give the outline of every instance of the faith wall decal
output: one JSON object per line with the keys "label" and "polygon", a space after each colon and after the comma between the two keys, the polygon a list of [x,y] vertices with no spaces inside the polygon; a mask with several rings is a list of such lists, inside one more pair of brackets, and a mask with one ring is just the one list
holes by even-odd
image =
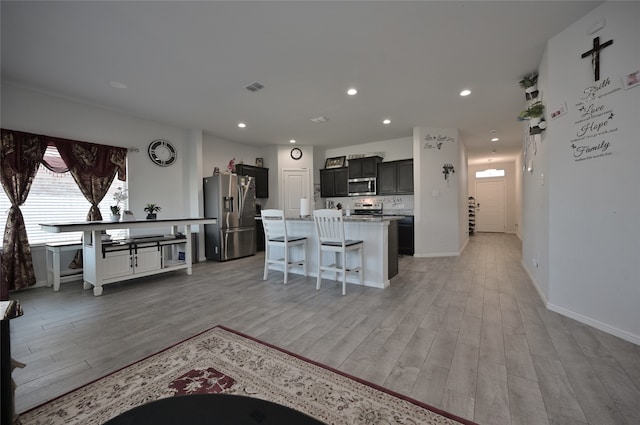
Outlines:
{"label": "faith wall decal", "polygon": [[594,71],[594,80],[599,82],[600,76],[600,50],[601,50],[613,44],[613,40],[610,40],[600,45],[600,40],[598,36],[593,39],[593,45],[592,49],[582,54],[580,58],[585,58],[588,56],[592,56],[592,64]]}

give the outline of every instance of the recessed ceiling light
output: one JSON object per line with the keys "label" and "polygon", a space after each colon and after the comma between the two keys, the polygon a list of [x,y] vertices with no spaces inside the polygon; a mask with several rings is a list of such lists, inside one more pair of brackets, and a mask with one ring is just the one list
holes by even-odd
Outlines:
{"label": "recessed ceiling light", "polygon": [[292,139],[288,142],[292,144],[296,143],[296,140],[294,139]]}
{"label": "recessed ceiling light", "polygon": [[123,89],[127,88],[127,85],[121,82],[116,81],[112,81],[109,83],[111,87],[117,88],[119,89]]}
{"label": "recessed ceiling light", "polygon": [[460,92],[460,96],[464,97],[470,95],[471,93],[471,91],[467,89],[465,89]]}
{"label": "recessed ceiling light", "polygon": [[493,142],[496,142],[500,140],[498,139],[500,138],[494,137],[490,140]]}
{"label": "recessed ceiling light", "polygon": [[357,94],[358,93],[357,89],[353,88],[349,88],[347,91],[347,93],[348,95],[353,96]]}
{"label": "recessed ceiling light", "polygon": [[392,122],[391,121],[390,119],[385,119],[381,122],[383,122],[383,124],[388,125]]}
{"label": "recessed ceiling light", "polygon": [[311,118],[311,121],[315,123],[324,123],[328,121],[328,118],[327,118],[323,116],[318,116],[320,117]]}
{"label": "recessed ceiling light", "polygon": [[246,128],[246,124],[244,122],[240,122],[236,125],[240,128]]}

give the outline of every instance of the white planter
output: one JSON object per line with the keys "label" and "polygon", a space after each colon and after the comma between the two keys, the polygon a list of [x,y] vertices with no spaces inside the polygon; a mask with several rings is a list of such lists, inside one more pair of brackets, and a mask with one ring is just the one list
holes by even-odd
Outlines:
{"label": "white planter", "polygon": [[537,84],[532,86],[525,89],[525,96],[527,100],[529,100],[537,98],[539,93],[538,89]]}
{"label": "white planter", "polygon": [[110,221],[113,222],[118,222],[120,219],[120,215],[112,215],[114,214],[110,215]]}
{"label": "white planter", "polygon": [[540,134],[546,127],[546,121],[545,121],[540,117],[538,118],[531,118],[529,121],[529,134],[531,135]]}

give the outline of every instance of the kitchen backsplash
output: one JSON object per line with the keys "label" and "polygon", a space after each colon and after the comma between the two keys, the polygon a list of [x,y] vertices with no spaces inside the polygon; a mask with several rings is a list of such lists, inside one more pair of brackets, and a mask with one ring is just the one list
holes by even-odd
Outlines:
{"label": "kitchen backsplash", "polygon": [[336,206],[339,202],[341,204],[343,209],[353,209],[355,203],[374,203],[381,202],[383,205],[383,213],[386,214],[413,215],[414,207],[414,195],[396,195],[394,196],[374,196],[352,197],[340,197],[321,199],[317,200],[315,204],[316,209],[324,208],[327,200],[333,201]]}

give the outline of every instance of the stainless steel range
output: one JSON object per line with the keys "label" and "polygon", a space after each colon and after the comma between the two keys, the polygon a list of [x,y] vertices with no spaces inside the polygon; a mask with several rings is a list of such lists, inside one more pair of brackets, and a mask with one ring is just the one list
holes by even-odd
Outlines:
{"label": "stainless steel range", "polygon": [[383,213],[383,203],[354,203],[354,208],[351,213],[354,215],[368,215],[381,216]]}

